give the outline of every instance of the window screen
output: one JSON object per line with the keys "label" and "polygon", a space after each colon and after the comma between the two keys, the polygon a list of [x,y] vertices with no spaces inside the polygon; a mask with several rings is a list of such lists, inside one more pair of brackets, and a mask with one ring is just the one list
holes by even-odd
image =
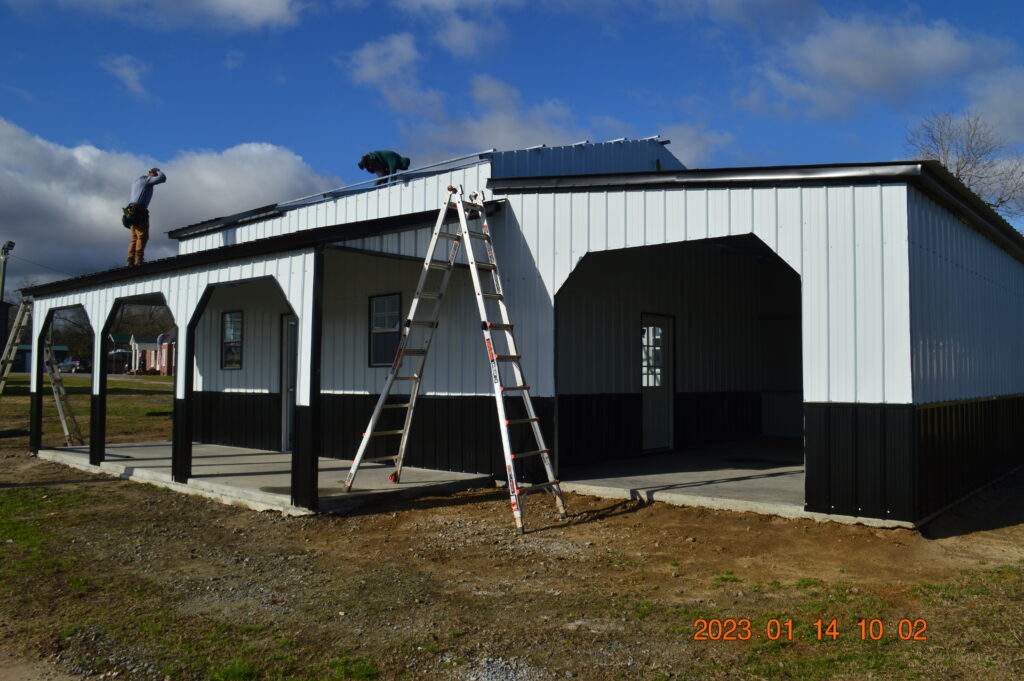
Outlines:
{"label": "window screen", "polygon": [[242,369],[243,312],[239,311],[222,313],[222,336],[221,369]]}
{"label": "window screen", "polygon": [[369,361],[371,366],[391,366],[399,344],[401,324],[401,299],[399,293],[389,295],[370,297],[370,318],[369,322],[370,335],[369,342],[370,354]]}
{"label": "window screen", "polygon": [[663,352],[662,347],[663,337],[662,326],[642,326],[642,348],[641,365],[642,387],[660,387],[663,383]]}

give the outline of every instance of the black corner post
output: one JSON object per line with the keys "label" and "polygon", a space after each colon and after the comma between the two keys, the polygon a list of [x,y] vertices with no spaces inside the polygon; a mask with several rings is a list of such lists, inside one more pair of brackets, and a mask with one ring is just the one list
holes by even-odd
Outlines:
{"label": "black corner post", "polygon": [[30,412],[29,449],[31,454],[38,454],[42,446],[43,402],[43,394],[45,366],[43,355],[44,340],[52,317],[52,310],[47,315],[40,329],[39,335],[32,340],[32,359],[37,376],[35,390],[30,390]]}
{"label": "black corner post", "polygon": [[311,337],[309,358],[299,358],[309,363],[309,406],[296,406],[295,437],[292,459],[291,496],[293,505],[315,511],[319,510],[318,477],[318,460],[322,447],[322,416],[321,383],[324,269],[324,252],[321,246],[313,252],[313,278],[311,296],[311,315],[309,326]]}
{"label": "black corner post", "polygon": [[107,373],[109,369],[107,358],[108,338],[114,322],[121,308],[121,302],[115,302],[105,321],[98,339],[93,339],[99,346],[100,364],[93,367],[98,383],[98,393],[91,395],[89,454],[89,461],[91,465],[99,466],[105,459],[107,403]]}
{"label": "black corner post", "polygon": [[[192,474],[193,434],[193,390],[194,386],[196,330],[215,287],[211,285],[205,289],[186,326],[185,341],[185,356],[182,361],[176,362],[175,371],[183,377],[184,383],[183,398],[175,396],[173,412],[172,451],[172,480],[185,485]],[[177,374],[174,380],[177,384]]]}

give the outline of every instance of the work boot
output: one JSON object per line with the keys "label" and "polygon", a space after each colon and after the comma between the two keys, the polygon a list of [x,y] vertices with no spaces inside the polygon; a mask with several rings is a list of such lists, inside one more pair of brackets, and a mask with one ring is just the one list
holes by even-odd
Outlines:
{"label": "work boot", "polygon": [[134,260],[130,257],[126,259],[126,266],[130,267],[134,265],[135,264]]}
{"label": "work boot", "polygon": [[135,261],[133,265],[142,265],[145,261],[143,256],[138,256]]}

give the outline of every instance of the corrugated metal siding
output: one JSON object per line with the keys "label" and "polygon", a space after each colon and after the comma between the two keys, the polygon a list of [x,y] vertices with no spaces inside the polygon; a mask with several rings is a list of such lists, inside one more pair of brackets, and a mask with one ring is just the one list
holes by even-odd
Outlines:
{"label": "corrugated metal siding", "polygon": [[1020,360],[1021,340],[1024,336],[1024,266],[981,234],[917,190],[911,188],[909,204],[910,226],[911,326],[913,354],[913,397],[916,404],[925,404],[1024,393],[1024,363]]}
{"label": "corrugated metal siding", "polygon": [[493,178],[553,176],[623,172],[649,172],[659,170],[682,170],[686,167],[666,149],[665,145],[654,139],[642,140],[625,140],[614,142],[594,143],[504,151],[491,154]]}
{"label": "corrugated metal siding", "polygon": [[[383,388],[388,367],[370,367],[368,354],[369,296],[401,293],[402,316],[407,315],[421,268],[419,263],[334,251],[326,254],[322,390],[326,393],[349,394],[377,394]],[[458,268],[453,273],[442,307],[439,327],[434,336],[421,389],[424,394],[442,396],[467,395],[493,395],[472,286],[467,268]],[[434,303],[423,301],[419,318],[430,312],[424,307]],[[524,369],[529,375],[531,362],[526,361]]]}
{"label": "corrugated metal siding", "polygon": [[484,189],[490,176],[490,163],[481,163],[429,176],[396,183],[290,210],[281,216],[262,221],[231,227],[212,233],[179,241],[179,254],[191,253],[313,228],[344,224],[411,213],[438,209],[445,197],[448,185],[462,185],[465,193]]}
{"label": "corrugated metal siding", "polygon": [[[122,284],[84,290],[64,295],[36,299],[33,320],[33,338],[37,337],[46,314],[51,309],[83,303],[95,331],[100,330],[116,299],[158,293],[162,294],[181,331],[190,318],[207,286],[272,276],[280,285],[292,308],[298,311],[300,320],[300,356],[308,356],[311,342],[310,331],[313,252],[305,251],[201,268],[193,271],[145,278]],[[309,404],[309,367],[301,363],[298,378],[298,404]],[[176,378],[176,396],[180,399],[184,397],[185,372],[180,372]],[[179,366],[185,354],[185,333],[179,334],[178,350]],[[34,370],[32,378],[33,391],[39,387],[39,377]],[[100,365],[99,344],[95,344],[94,364]],[[94,379],[94,393],[99,385]]]}
{"label": "corrugated metal siding", "polygon": [[[280,391],[280,369],[281,351],[280,338],[281,316],[290,310],[274,282],[262,280],[235,286],[217,288],[211,297],[196,330],[196,374],[194,386],[195,391],[251,393],[275,393]],[[220,361],[222,312],[243,311],[242,369],[222,369]]]}
{"label": "corrugated metal siding", "polygon": [[[529,316],[535,323],[527,347],[545,350],[553,345],[553,326],[543,314],[584,253],[624,248],[631,245],[656,244],[752,233],[774,249],[802,278],[804,401],[813,402],[909,403],[911,399],[906,188],[903,184],[855,187],[802,187],[726,189],[674,189],[621,192],[576,192],[511,195],[495,239],[501,266],[519,279],[512,304],[534,312]],[[544,375],[535,380],[545,386]]]}

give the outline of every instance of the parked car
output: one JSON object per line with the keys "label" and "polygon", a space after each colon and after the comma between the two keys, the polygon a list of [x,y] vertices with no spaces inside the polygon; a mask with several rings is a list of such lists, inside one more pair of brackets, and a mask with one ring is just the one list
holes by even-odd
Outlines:
{"label": "parked car", "polygon": [[59,371],[63,373],[80,373],[90,371],[91,367],[91,363],[88,359],[69,357],[59,363],[58,366]]}

